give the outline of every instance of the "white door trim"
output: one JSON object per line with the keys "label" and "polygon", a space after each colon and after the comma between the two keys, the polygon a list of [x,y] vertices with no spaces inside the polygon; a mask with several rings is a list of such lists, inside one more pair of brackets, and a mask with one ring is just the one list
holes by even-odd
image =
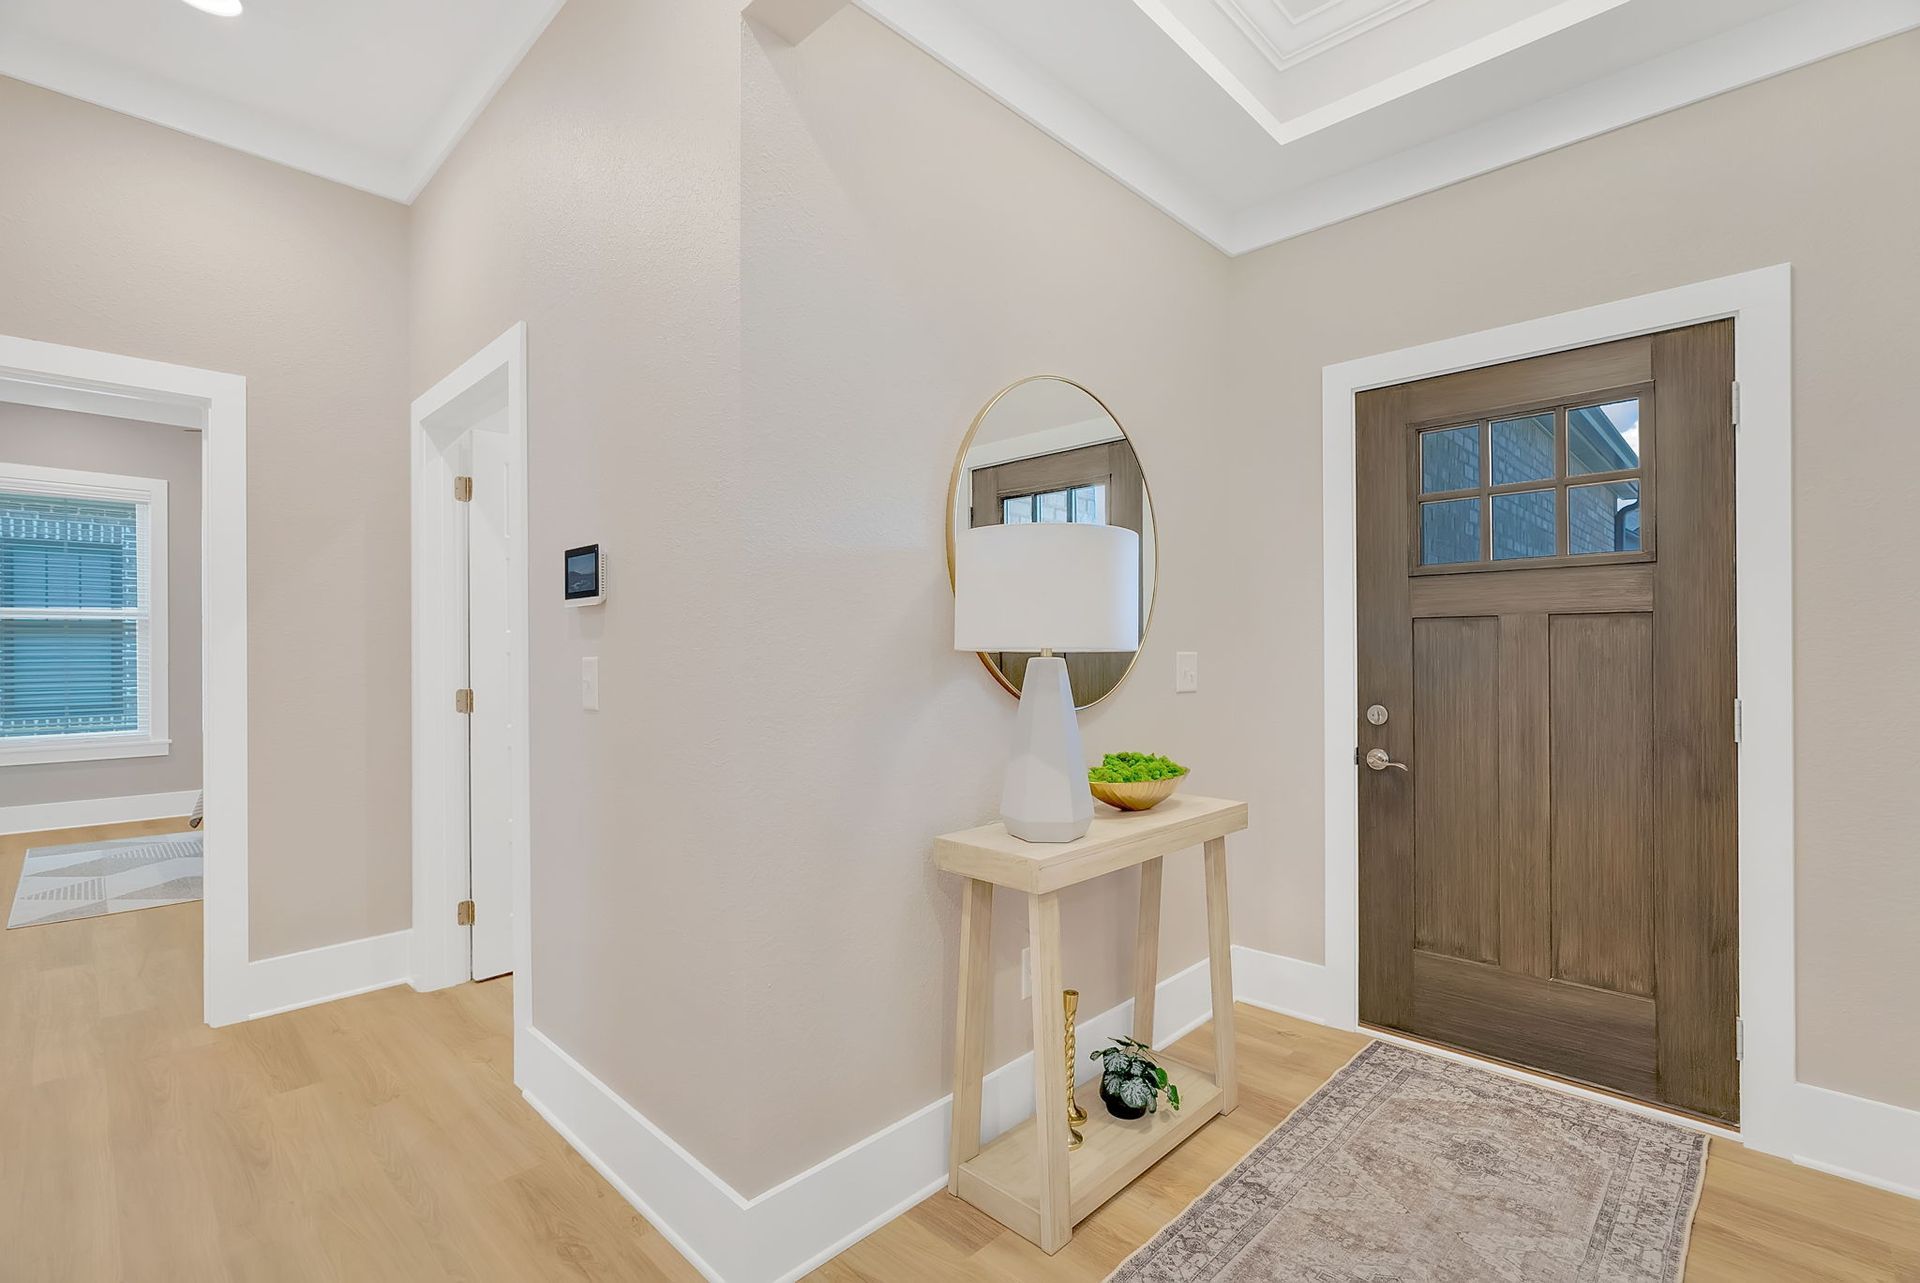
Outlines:
{"label": "white door trim", "polygon": [[411,982],[422,991],[463,983],[471,977],[467,929],[455,924],[454,907],[467,896],[468,875],[464,842],[465,774],[451,767],[467,753],[451,694],[463,683],[451,664],[455,649],[447,630],[464,615],[465,561],[455,559],[460,532],[450,499],[455,471],[445,451],[469,427],[505,408],[507,459],[508,617],[515,643],[508,671],[512,891],[514,898],[514,1022],[516,1049],[530,1023],[532,980],[530,945],[528,666],[527,366],[525,325],[516,324],[413,402],[411,417],[412,485],[412,728],[413,922],[411,936]]}
{"label": "white door trim", "polygon": [[1791,268],[1783,264],[1323,368],[1325,892],[1326,1020],[1344,1029],[1358,1026],[1358,780],[1353,760],[1357,692],[1354,395],[1361,391],[1722,318],[1735,318],[1736,375],[1741,391],[1736,460],[1737,664],[1745,726],[1738,758],[1739,921],[1739,1002],[1747,1039],[1741,1070],[1741,1139],[1752,1147],[1779,1154],[1794,1153],[1795,1019],[1792,512]]}
{"label": "white door trim", "polygon": [[249,1019],[254,1013],[249,992],[249,878],[246,383],[244,376],[0,335],[0,399],[35,405],[57,404],[144,421],[196,428],[202,432],[203,702],[203,782],[209,819],[204,848],[204,1019],[213,1026]]}

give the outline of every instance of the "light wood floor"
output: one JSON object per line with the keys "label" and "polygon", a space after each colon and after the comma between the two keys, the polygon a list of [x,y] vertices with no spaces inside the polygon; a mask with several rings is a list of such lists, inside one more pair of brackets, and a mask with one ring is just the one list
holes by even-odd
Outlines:
{"label": "light wood floor", "polygon": [[[200,906],[181,905],[0,932],[0,1278],[12,1283],[376,1281],[598,1279],[694,1283],[700,1276],[525,1104],[511,1084],[509,980],[421,995],[398,988],[215,1031],[200,1023]],[[937,1194],[815,1272],[822,1283],[1099,1280],[1232,1165],[1361,1046],[1362,1038],[1241,1006],[1241,1108],[1210,1125],[1081,1225],[1071,1245],[1052,1259],[948,1194]],[[1689,1261],[1688,1283],[1850,1280],[1920,1283],[1920,1204],[1714,1141]],[[11,897],[26,847],[180,829],[159,823],[0,838],[0,896]],[[1179,1046],[1184,1058],[1210,1064],[1210,1034],[1203,1027]]]}
{"label": "light wood floor", "polygon": [[[532,1111],[511,1084],[511,981],[506,979],[423,995],[400,987],[214,1031],[201,1022],[201,906],[192,903],[0,932],[0,1278],[9,1283],[376,1281],[609,1280],[699,1282],[692,1268]],[[184,822],[159,822],[0,838],[0,893],[10,905],[26,847],[184,829]]]}

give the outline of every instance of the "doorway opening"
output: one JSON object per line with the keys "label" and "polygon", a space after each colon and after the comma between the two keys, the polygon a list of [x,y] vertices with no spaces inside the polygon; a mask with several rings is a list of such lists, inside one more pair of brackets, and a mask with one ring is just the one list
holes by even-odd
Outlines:
{"label": "doorway opening", "polygon": [[413,986],[422,991],[514,973],[515,1033],[527,1026],[530,1006],[527,827],[528,791],[525,327],[516,325],[413,403],[412,592],[413,620]]}
{"label": "doorway opening", "polygon": [[[0,403],[137,423],[143,433],[185,430],[199,437],[198,462],[188,464],[201,496],[198,523],[200,764],[195,787],[110,801],[137,804],[108,815],[86,801],[92,822],[147,821],[165,814],[184,815],[203,794],[206,821],[200,857],[202,1015],[213,1027],[248,1019],[272,1003],[250,963],[248,911],[248,668],[246,494],[246,380],[238,375],[0,335]],[[123,585],[145,585],[120,602],[111,589],[122,565],[71,599],[13,602],[31,630],[71,629],[65,643],[46,651],[66,679],[83,670],[92,673],[91,691],[105,700],[83,710],[67,704],[65,713],[95,722],[96,734],[75,733],[56,758],[126,756],[127,745],[107,742],[131,736],[156,754],[173,749],[162,666],[169,651],[162,618],[166,566],[137,539],[123,545],[139,565]],[[166,488],[150,477],[94,476],[83,483],[69,470],[41,477],[40,497],[87,498],[92,509],[39,515],[76,524],[75,538],[96,552],[120,512],[129,531],[167,520]],[[17,822],[26,829],[60,827],[57,804],[22,808],[48,815]],[[145,671],[153,682],[119,682],[116,672]],[[142,814],[136,805],[157,799],[168,804]],[[168,889],[164,883],[136,888],[151,897]],[[62,602],[73,607],[74,621],[59,621]]]}

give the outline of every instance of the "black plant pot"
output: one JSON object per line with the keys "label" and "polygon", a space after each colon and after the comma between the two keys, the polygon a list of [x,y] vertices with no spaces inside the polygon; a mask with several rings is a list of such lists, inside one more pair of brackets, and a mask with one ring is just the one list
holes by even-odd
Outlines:
{"label": "black plant pot", "polygon": [[1100,1096],[1110,1115],[1123,1120],[1135,1120],[1145,1116],[1146,1108],[1128,1106],[1122,1099],[1109,1093],[1103,1085]]}

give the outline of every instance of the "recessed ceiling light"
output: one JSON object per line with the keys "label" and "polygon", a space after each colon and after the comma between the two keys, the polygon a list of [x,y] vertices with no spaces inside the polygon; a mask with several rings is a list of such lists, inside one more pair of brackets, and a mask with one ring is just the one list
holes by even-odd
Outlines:
{"label": "recessed ceiling light", "polygon": [[184,2],[201,11],[215,16],[226,17],[236,17],[241,15],[243,8],[242,0],[184,0]]}

